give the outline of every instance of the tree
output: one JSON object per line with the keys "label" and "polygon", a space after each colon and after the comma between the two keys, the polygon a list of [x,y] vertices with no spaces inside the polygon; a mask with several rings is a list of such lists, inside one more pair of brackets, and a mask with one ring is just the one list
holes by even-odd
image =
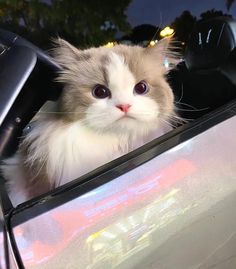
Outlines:
{"label": "tree", "polygon": [[222,16],[227,17],[231,17],[233,16],[229,14],[225,14],[221,11],[213,9],[209,10],[205,12],[203,12],[200,16],[201,20],[205,20],[213,18]]}
{"label": "tree", "polygon": [[122,37],[123,40],[130,40],[132,43],[137,44],[144,41],[150,41],[155,38],[159,37],[159,34],[160,30],[158,27],[148,24],[143,24],[133,28],[131,33],[128,35]]}
{"label": "tree", "polygon": [[51,37],[59,36],[66,39],[76,45],[81,47],[101,45],[108,41],[112,40],[117,32],[120,31],[126,32],[130,29],[125,12],[126,9],[131,0],[103,0],[102,6],[100,0],[69,0],[53,0],[49,1],[31,0],[32,1],[24,0],[2,0],[0,3],[0,27],[4,28],[17,33],[27,38],[40,46],[47,47],[49,46]]}
{"label": "tree", "polygon": [[190,33],[191,33],[194,26],[197,20],[189,11],[185,10],[184,12],[171,23],[171,28],[173,28],[175,32],[175,37],[177,40],[185,43],[188,39]]}

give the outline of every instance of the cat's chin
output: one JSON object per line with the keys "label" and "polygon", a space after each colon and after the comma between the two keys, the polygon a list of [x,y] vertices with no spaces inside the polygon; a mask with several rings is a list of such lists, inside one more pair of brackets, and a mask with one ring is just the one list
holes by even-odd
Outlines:
{"label": "cat's chin", "polygon": [[123,135],[134,135],[132,134],[140,135],[138,134],[143,135],[143,133],[146,133],[152,130],[157,128],[159,124],[157,123],[159,122],[146,122],[142,121],[130,116],[126,116],[117,120],[113,123],[107,128],[103,129],[104,132]]}
{"label": "cat's chin", "polygon": [[118,117],[108,122],[105,121],[101,122],[103,124],[98,124],[98,122],[93,123],[95,122],[88,121],[85,125],[86,127],[95,132],[101,134],[110,135],[108,134],[115,135],[127,135],[129,136],[134,134],[143,136],[142,135],[143,133],[147,134],[148,132],[156,129],[159,127],[160,123],[158,119],[148,120],[139,119],[132,115],[123,115],[125,116]]}

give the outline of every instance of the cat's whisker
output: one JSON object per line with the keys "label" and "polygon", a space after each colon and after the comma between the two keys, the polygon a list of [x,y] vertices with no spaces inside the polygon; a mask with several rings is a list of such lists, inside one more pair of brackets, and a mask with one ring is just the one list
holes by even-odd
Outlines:
{"label": "cat's whisker", "polygon": [[183,118],[173,114],[170,114],[162,113],[162,115],[172,122],[176,123],[177,125],[181,125],[189,122],[190,121],[192,120],[190,119]]}
{"label": "cat's whisker", "polygon": [[183,84],[182,82],[181,90],[181,94],[180,99],[175,103],[178,103],[182,100],[183,96]]}
{"label": "cat's whisker", "polygon": [[65,111],[67,112],[59,111],[38,111],[39,114],[87,114],[87,112],[80,112],[82,111],[78,112],[71,112]]}
{"label": "cat's whisker", "polygon": [[194,112],[198,112],[205,111],[209,109],[209,107],[205,108],[199,109],[183,109],[177,108],[178,111]]}
{"label": "cat's whisker", "polygon": [[175,104],[182,105],[195,109],[197,109],[197,108],[193,106],[186,103],[185,103],[178,101],[176,102],[175,103]]}
{"label": "cat's whisker", "polygon": [[171,117],[174,118],[172,117],[177,118],[181,120],[188,121],[186,122],[191,121],[195,119],[190,118],[186,118],[178,115],[174,113],[175,114],[167,114],[163,113],[163,115],[164,115],[171,118]]}
{"label": "cat's whisker", "polygon": [[88,123],[89,120],[91,122],[96,121],[96,122],[101,121],[103,124],[104,120],[104,116],[105,117],[109,116],[109,114],[104,114],[96,115],[90,114],[93,116],[91,117],[90,115],[89,119],[87,118],[82,119],[78,120],[81,121],[79,122],[83,124],[84,123]]}
{"label": "cat's whisker", "polygon": [[161,118],[160,117],[161,122],[162,122],[167,125],[173,128],[174,128],[178,127],[176,126],[170,122],[167,121]]}
{"label": "cat's whisker", "polygon": [[172,119],[178,120],[182,122],[187,122],[192,120],[193,119],[189,119],[177,116],[173,115],[170,115],[169,118]]}
{"label": "cat's whisker", "polygon": [[[201,108],[197,108],[193,106],[186,103],[180,102],[175,102],[175,104],[177,104],[185,106],[193,109],[194,110],[188,110],[190,111],[201,111],[209,109],[211,107]],[[189,111],[187,110],[188,109],[184,110],[183,109],[181,110],[182,109],[180,108],[176,107],[177,110]]]}

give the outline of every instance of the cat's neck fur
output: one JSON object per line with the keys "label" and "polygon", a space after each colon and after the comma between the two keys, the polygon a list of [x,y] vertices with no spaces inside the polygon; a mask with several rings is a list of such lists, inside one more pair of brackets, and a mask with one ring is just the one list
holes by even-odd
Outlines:
{"label": "cat's neck fur", "polygon": [[44,122],[36,125],[24,141],[22,148],[27,147],[28,153],[25,157],[27,163],[31,165],[35,162],[42,163],[41,167],[36,168],[39,169],[46,169],[46,173],[48,177],[49,182],[55,186],[59,186],[88,172],[104,164],[109,160],[114,159],[131,151],[132,150],[158,136],[156,132],[157,128],[160,133],[160,126],[154,127],[153,130],[153,137],[150,136],[150,129],[147,136],[144,128],[140,127],[139,133],[123,133],[119,134],[111,133],[99,133],[84,125],[80,122],[65,123],[59,120],[48,120]]}

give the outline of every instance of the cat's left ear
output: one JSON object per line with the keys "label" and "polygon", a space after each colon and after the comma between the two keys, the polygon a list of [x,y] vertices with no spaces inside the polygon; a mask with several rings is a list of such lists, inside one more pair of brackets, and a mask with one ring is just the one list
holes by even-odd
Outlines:
{"label": "cat's left ear", "polygon": [[153,57],[154,57],[163,65],[166,70],[167,71],[168,71],[176,67],[176,66],[179,62],[181,58],[181,53],[180,55],[179,50],[176,42],[171,38],[164,38],[159,41],[154,46],[146,48],[148,54],[149,54]]}
{"label": "cat's left ear", "polygon": [[53,39],[54,47],[53,51],[52,49],[52,54],[55,59],[62,67],[67,68],[69,69],[72,63],[78,60],[82,52],[83,51],[81,51],[72,45],[68,42],[63,39],[59,38],[55,39]]}

